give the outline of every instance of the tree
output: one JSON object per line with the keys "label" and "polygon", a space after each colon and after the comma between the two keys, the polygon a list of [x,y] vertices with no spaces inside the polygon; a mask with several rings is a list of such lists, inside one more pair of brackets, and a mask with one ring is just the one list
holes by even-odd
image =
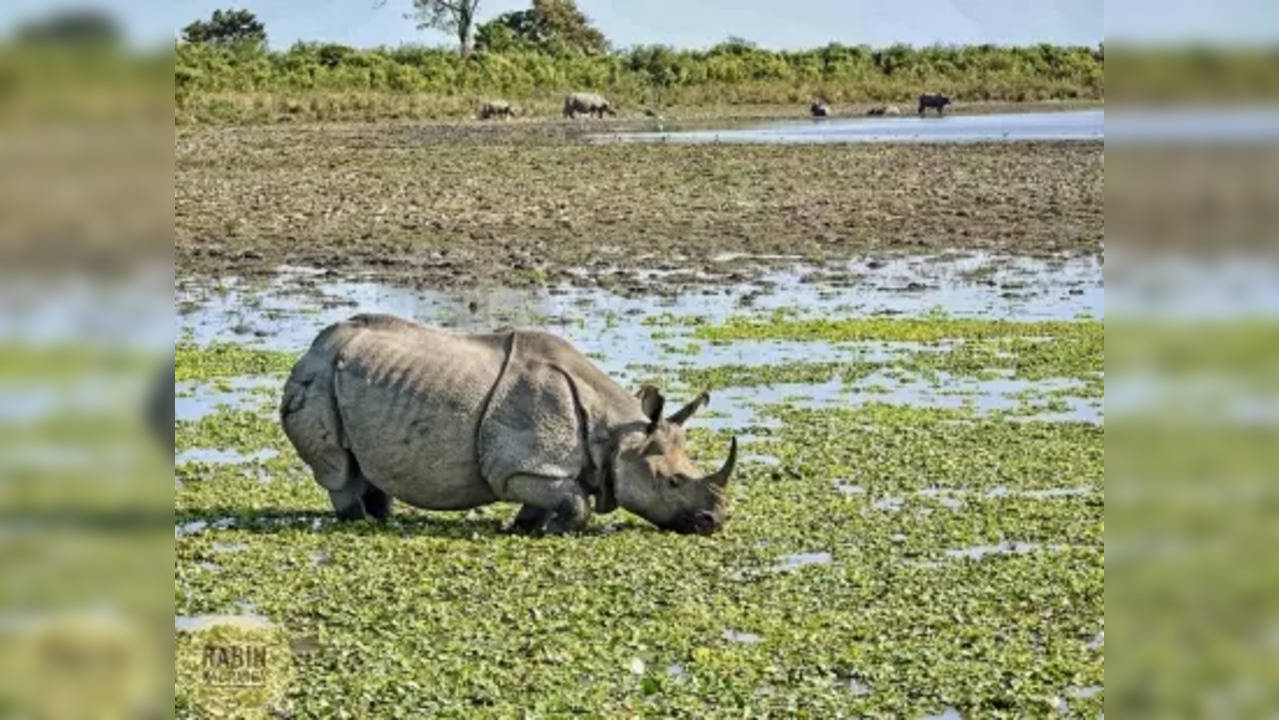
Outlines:
{"label": "tree", "polygon": [[267,38],[264,25],[249,10],[215,10],[209,21],[194,21],[182,30],[183,39],[189,43],[198,44],[243,45],[264,46]]}
{"label": "tree", "polygon": [[579,50],[588,54],[602,54],[608,51],[608,42],[602,32],[591,26],[589,18],[580,11],[573,0],[533,0],[532,9],[545,25],[552,41],[559,41],[570,48]]}
{"label": "tree", "polygon": [[472,31],[480,0],[413,0],[414,11],[404,17],[417,21],[417,29],[433,29],[456,35],[459,41],[460,54],[467,55],[471,49]]}
{"label": "tree", "polygon": [[602,32],[590,25],[590,19],[580,11],[572,0],[533,0],[531,9],[505,13],[477,28],[477,44],[484,50],[501,51],[513,46],[530,47],[553,53],[572,51],[588,54],[602,54],[608,52],[609,44]]}

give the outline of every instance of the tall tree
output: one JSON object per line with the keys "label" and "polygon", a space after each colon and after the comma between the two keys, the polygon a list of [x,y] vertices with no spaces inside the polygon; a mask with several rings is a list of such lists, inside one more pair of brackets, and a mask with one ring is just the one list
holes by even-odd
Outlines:
{"label": "tall tree", "polygon": [[590,19],[578,8],[573,0],[532,0],[532,10],[539,17],[553,39],[561,42],[568,47],[590,54],[601,54],[608,51],[608,43],[603,33],[590,24]]}
{"label": "tall tree", "polygon": [[413,0],[414,11],[405,17],[416,21],[418,29],[433,29],[453,34],[458,38],[460,53],[466,56],[471,50],[472,32],[480,0]]}
{"label": "tall tree", "polygon": [[546,52],[579,52],[587,54],[602,54],[608,52],[609,44],[603,33],[591,25],[589,18],[580,11],[572,0],[533,0],[530,9],[505,13],[477,28],[477,41],[482,49],[499,52],[513,46],[533,47]]}
{"label": "tall tree", "polygon": [[183,40],[190,43],[202,43],[232,45],[244,44],[265,45],[267,37],[264,25],[253,13],[247,10],[215,10],[209,21],[196,20],[182,29]]}

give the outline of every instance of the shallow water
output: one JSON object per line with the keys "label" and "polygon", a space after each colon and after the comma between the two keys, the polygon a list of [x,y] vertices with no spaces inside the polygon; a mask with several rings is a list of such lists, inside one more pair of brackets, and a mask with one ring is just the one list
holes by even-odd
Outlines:
{"label": "shallow water", "polygon": [[[283,378],[266,376],[262,377],[237,377],[221,379],[216,383],[197,383],[189,382],[175,383],[175,396],[174,401],[175,421],[195,421],[222,408],[242,410],[260,410],[267,406],[274,410],[274,392],[283,384]],[[269,389],[270,393],[254,392]]]}
{"label": "shallow water", "polygon": [[274,627],[273,623],[266,617],[258,614],[247,613],[236,615],[176,615],[174,625],[176,632],[196,632],[206,630],[216,626],[228,626],[237,628],[262,630]]}
{"label": "shallow water", "polygon": [[[483,288],[467,292],[419,290],[363,278],[328,280],[304,269],[286,268],[268,281],[253,283],[233,278],[212,283],[191,277],[178,283],[179,332],[197,345],[218,341],[301,353],[323,327],[359,312],[386,312],[464,331],[490,331],[503,326],[538,326],[567,337],[625,386],[672,374],[676,369],[732,365],[755,367],[794,362],[885,362],[909,353],[946,351],[948,343],[736,341],[716,344],[692,337],[693,329],[680,319],[694,317],[718,323],[734,315],[798,310],[801,316],[920,315],[941,308],[950,316],[1037,320],[1105,316],[1101,261],[1095,257],[1042,259],[976,253],[959,255],[867,257],[822,265],[796,263],[768,269],[756,282],[690,287],[673,297],[627,297],[597,288],[560,287],[540,289]],[[716,430],[775,425],[776,420],[759,415],[758,407],[790,400],[804,407],[850,407],[881,402],[944,408],[972,407],[981,412],[1016,409],[1023,402],[1018,393],[1077,387],[1077,381],[976,380],[935,375],[937,380],[877,373],[848,384],[839,376],[820,383],[788,383],[716,388],[702,425]],[[274,406],[281,378],[259,377],[180,386],[174,409],[179,420],[195,420],[222,406],[256,409]],[[1035,416],[1040,419],[1101,422],[1101,402],[1066,396],[1066,411]],[[178,462],[246,462],[269,458],[198,448],[179,454]],[[694,391],[675,385],[674,395]]]}
{"label": "shallow water", "polygon": [[597,142],[664,143],[817,143],[1034,141],[1103,140],[1105,132],[1104,110],[1074,110],[1070,111],[935,116],[931,111],[923,117],[908,113],[898,117],[865,117],[807,118],[803,120],[769,123],[751,127],[668,132],[660,131],[602,134],[591,137]]}
{"label": "shallow water", "polygon": [[[1101,260],[1096,257],[1054,258],[1048,259],[975,253],[959,255],[867,257],[822,265],[798,263],[767,269],[756,282],[692,286],[672,296],[627,297],[597,288],[560,287],[541,289],[484,288],[451,292],[415,289],[371,280],[322,281],[306,270],[285,269],[264,284],[229,278],[213,283],[201,278],[187,278],[177,283],[178,331],[200,345],[217,340],[273,349],[303,350],[322,327],[360,312],[387,312],[465,331],[488,331],[503,325],[545,326],[571,336],[584,349],[627,364],[650,361],[663,355],[678,363],[680,354],[665,352],[649,332],[635,333],[636,327],[665,315],[700,316],[715,322],[736,314],[800,308],[806,315],[917,315],[939,308],[954,317],[979,317],[1029,321],[1104,316],[1105,299]],[[738,355],[760,356],[744,345]],[[803,348],[792,345],[786,353],[801,352]]]}
{"label": "shallow water", "polygon": [[175,463],[180,464],[198,462],[220,464],[241,464],[269,460],[279,455],[278,451],[272,448],[266,448],[247,453],[232,449],[196,448],[189,448],[178,452],[175,456]]}
{"label": "shallow water", "polygon": [[793,570],[810,565],[822,565],[829,564],[832,559],[831,553],[824,551],[815,552],[796,553],[783,556],[779,564],[774,569],[779,572],[784,572]]}
{"label": "shallow water", "polygon": [[744,632],[733,630],[725,630],[722,634],[722,638],[728,642],[742,644],[753,644],[761,642],[763,638],[756,634],[748,632]]}
{"label": "shallow water", "polygon": [[989,555],[1025,554],[1034,552],[1042,547],[1048,547],[1037,543],[1004,541],[996,544],[977,545],[969,547],[950,549],[945,551],[946,556],[951,558],[979,560]]}
{"label": "shallow water", "polygon": [[1067,689],[1067,695],[1072,698],[1079,699],[1092,697],[1102,692],[1103,688],[1098,685],[1090,685],[1088,686],[1080,686],[1072,687]]}

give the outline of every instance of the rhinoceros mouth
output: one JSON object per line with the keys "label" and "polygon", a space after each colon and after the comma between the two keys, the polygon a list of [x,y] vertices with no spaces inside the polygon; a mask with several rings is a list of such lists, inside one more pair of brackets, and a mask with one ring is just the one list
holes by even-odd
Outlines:
{"label": "rhinoceros mouth", "polygon": [[713,513],[705,511],[686,513],[679,516],[665,528],[681,534],[694,534],[708,536],[717,531],[722,524]]}

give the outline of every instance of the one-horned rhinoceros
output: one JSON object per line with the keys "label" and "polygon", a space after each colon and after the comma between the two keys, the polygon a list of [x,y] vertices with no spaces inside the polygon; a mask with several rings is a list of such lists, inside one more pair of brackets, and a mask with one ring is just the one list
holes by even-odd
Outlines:
{"label": "one-horned rhinoceros", "polygon": [[516,109],[509,102],[502,100],[490,100],[483,103],[480,107],[479,118],[485,120],[497,117],[502,117],[507,118],[516,116]]}
{"label": "one-horned rhinoceros", "polygon": [[565,117],[574,118],[579,112],[603,118],[605,113],[615,116],[616,112],[611,103],[601,95],[595,93],[575,92],[565,97],[563,113]]}
{"label": "one-horned rhinoceros", "polygon": [[567,341],[541,331],[517,330],[487,334],[455,334],[391,316],[364,314],[327,327],[295,365],[285,385],[280,415],[285,433],[329,495],[340,519],[387,518],[392,497],[426,510],[466,509],[502,500],[523,503],[512,527],[526,532],[561,532],[579,529],[589,520],[593,496],[596,512],[611,512],[618,504],[662,528],[685,533],[710,534],[723,525],[726,508],[726,486],[734,467],[738,447],[734,437],[726,462],[716,473],[700,476],[686,455],[684,424],[709,398],[705,392],[667,418],[662,416],[664,400],[659,391],[647,385],[635,396],[617,384]]}

